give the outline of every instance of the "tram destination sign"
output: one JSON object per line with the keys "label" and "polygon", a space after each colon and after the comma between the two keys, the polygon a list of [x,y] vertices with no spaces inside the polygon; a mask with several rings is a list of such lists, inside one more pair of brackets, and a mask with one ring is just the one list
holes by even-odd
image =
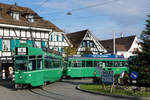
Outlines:
{"label": "tram destination sign", "polygon": [[26,55],[27,53],[27,48],[17,48],[17,52],[16,50],[17,54],[18,55]]}
{"label": "tram destination sign", "polygon": [[102,78],[102,83],[105,84],[113,84],[114,80],[114,72],[112,71],[103,71]]}

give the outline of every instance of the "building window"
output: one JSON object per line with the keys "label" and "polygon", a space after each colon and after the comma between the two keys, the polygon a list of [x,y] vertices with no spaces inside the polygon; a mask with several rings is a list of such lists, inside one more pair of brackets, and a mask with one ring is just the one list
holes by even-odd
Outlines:
{"label": "building window", "polygon": [[90,41],[87,41],[87,47],[89,47],[90,43]]}
{"label": "building window", "polygon": [[10,40],[3,40],[3,51],[10,51]]}
{"label": "building window", "polygon": [[86,42],[84,40],[82,43],[82,47],[86,47]]}
{"label": "building window", "polygon": [[14,18],[12,19],[19,20],[19,12],[13,12],[9,14]]}
{"label": "building window", "polygon": [[33,21],[34,23],[34,16],[32,15],[27,15],[26,17],[28,21],[32,23]]}
{"label": "building window", "polygon": [[35,45],[40,48],[41,48],[41,42],[37,41],[36,40]]}

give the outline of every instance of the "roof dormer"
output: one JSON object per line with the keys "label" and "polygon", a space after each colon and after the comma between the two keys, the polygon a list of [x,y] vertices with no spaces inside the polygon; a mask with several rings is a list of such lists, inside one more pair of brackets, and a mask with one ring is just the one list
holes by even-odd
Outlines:
{"label": "roof dormer", "polygon": [[29,14],[25,16],[28,21],[32,23],[34,22],[34,15],[30,14]]}
{"label": "roof dormer", "polygon": [[13,11],[10,13],[10,17],[11,15],[14,20],[19,20],[20,18],[20,13],[18,12]]}

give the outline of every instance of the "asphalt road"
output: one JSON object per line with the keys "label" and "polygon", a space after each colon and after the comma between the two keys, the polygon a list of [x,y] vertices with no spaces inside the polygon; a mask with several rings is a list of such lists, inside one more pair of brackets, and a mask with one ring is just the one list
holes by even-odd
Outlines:
{"label": "asphalt road", "polygon": [[56,82],[49,85],[48,85],[42,89],[43,88],[36,87],[38,88],[29,89],[17,90],[17,91],[13,89],[10,83],[11,82],[4,81],[0,81],[0,100],[132,100],[130,99],[117,98],[105,96],[100,95],[96,95],[88,93],[83,92],[75,89],[75,86],[79,84],[86,83],[90,83],[91,81],[91,79],[70,79],[72,80],[64,79],[66,80],[62,80],[62,82]]}

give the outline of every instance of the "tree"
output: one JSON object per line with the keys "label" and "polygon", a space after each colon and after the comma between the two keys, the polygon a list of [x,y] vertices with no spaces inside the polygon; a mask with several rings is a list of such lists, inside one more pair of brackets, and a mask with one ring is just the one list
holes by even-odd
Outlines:
{"label": "tree", "polygon": [[76,49],[70,46],[68,47],[64,47],[64,53],[67,57],[70,56],[74,56],[72,55],[76,54]]}
{"label": "tree", "polygon": [[145,21],[148,22],[146,24],[145,31],[144,29],[141,35],[142,43],[141,42],[142,48],[142,52],[138,54],[140,55],[138,55],[140,60],[140,65],[146,66],[150,66],[150,15],[148,17],[149,19]]}
{"label": "tree", "polygon": [[141,44],[142,48],[142,52],[138,53],[137,57],[132,61],[134,61],[138,62],[137,66],[135,67],[133,67],[136,72],[137,70],[138,74],[138,80],[137,78],[138,84],[143,86],[149,84],[150,84],[150,71],[149,73],[150,68],[150,15],[148,15],[148,19],[149,18],[147,21],[146,19],[146,26],[144,30],[142,31],[141,36],[142,43]]}

